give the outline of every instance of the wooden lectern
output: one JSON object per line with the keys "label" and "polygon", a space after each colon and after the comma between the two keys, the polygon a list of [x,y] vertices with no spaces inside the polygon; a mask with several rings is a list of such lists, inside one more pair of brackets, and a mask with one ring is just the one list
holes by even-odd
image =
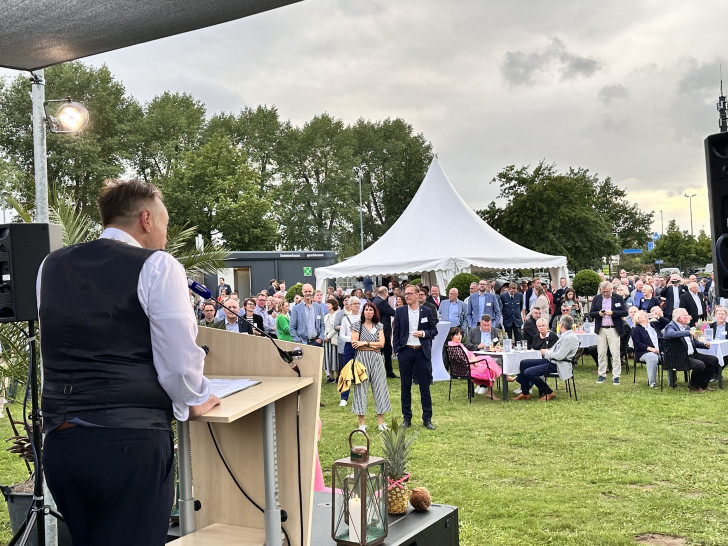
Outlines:
{"label": "wooden lectern", "polygon": [[[260,384],[222,399],[222,404],[203,417],[178,426],[180,470],[180,485],[183,481],[183,456],[190,451],[195,500],[201,501],[201,509],[194,513],[194,524],[180,520],[183,537],[171,543],[181,546],[212,546],[281,544],[278,506],[288,514],[283,524],[292,546],[310,546],[316,435],[319,412],[323,350],[319,348],[282,341],[275,342],[285,351],[298,346],[303,349],[303,357],[294,361],[301,373],[301,377],[282,359],[271,341],[263,337],[233,333],[222,330],[200,327],[197,342],[210,348],[205,365],[206,377],[244,378],[260,380]],[[266,516],[249,501],[237,487],[218,454],[208,428],[209,423],[220,451],[235,477],[249,496],[268,512]],[[301,499],[299,495],[298,449],[296,436],[297,392],[300,392],[300,459]],[[180,504],[191,502],[182,490]],[[185,441],[185,429],[189,429],[189,445]]]}

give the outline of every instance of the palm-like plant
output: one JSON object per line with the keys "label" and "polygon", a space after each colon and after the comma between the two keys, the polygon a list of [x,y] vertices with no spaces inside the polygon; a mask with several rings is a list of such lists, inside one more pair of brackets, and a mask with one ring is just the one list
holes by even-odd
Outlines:
{"label": "palm-like plant", "polygon": [[[190,276],[206,273],[213,273],[222,266],[223,261],[230,251],[226,249],[207,245],[201,250],[188,250],[196,232],[196,227],[169,228],[166,251],[178,259]],[[5,364],[0,366],[1,387],[27,383],[28,365],[27,336],[17,324],[3,322],[0,326],[0,343],[2,348],[0,355]],[[90,241],[97,238],[102,228],[89,216],[79,211],[67,196],[61,194],[50,202],[49,211],[50,222],[61,225],[62,229],[64,246]],[[31,215],[21,204],[9,196],[7,201],[15,210],[19,219],[23,222],[32,222]],[[8,393],[0,392],[0,396]]]}

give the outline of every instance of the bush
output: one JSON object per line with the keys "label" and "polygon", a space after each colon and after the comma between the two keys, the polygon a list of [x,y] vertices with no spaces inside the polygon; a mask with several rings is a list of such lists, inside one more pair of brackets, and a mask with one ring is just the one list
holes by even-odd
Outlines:
{"label": "bush", "polygon": [[299,282],[287,289],[286,294],[286,299],[289,303],[293,302],[295,295],[302,296],[302,283]]}
{"label": "bush", "polygon": [[416,286],[422,284],[422,279],[418,277],[409,281],[409,284],[413,286]]}
{"label": "bush", "polygon": [[599,289],[599,284],[601,281],[599,274],[591,270],[586,269],[578,272],[574,276],[572,284],[577,296],[585,296],[590,297],[596,295]]}
{"label": "bush", "polygon": [[478,283],[481,278],[471,273],[460,273],[453,278],[447,286],[444,294],[446,297],[451,288],[458,288],[458,299],[463,300],[470,295],[470,284],[474,282]]}

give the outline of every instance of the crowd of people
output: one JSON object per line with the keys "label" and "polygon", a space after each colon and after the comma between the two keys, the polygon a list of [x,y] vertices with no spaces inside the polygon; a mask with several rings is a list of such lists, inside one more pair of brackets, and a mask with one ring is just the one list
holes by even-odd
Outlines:
{"label": "crowd of people", "polygon": [[[715,339],[726,338],[726,310],[718,305],[711,279],[699,281],[693,276],[628,275],[623,269],[619,276],[609,280],[603,274],[598,293],[589,298],[580,298],[564,276],[553,289],[539,278],[528,281],[505,283],[496,290],[495,280],[482,279],[469,285],[469,293],[462,299],[457,288],[450,288],[444,298],[438,286],[411,285],[406,281],[376,287],[372,283],[345,293],[341,287],[328,287],[325,293],[306,283],[290,305],[286,298],[285,281],[272,279],[268,288],[240,304],[238,296],[220,277],[216,299],[198,302],[199,325],[255,335],[264,335],[324,348],[323,369],[327,383],[336,383],[348,363],[356,361],[364,368],[366,379],[357,382],[354,370],[349,371],[347,388],[341,388],[340,406],[346,407],[352,394],[351,412],[357,415],[360,427],[366,430],[367,394],[371,387],[379,430],[387,429],[382,416],[391,409],[386,379],[400,379],[403,426],[412,426],[411,391],[414,382],[420,390],[423,426],[433,430],[430,388],[432,381],[431,350],[439,319],[453,324],[445,346],[460,346],[469,360],[476,393],[494,399],[493,385],[503,370],[492,357],[475,353],[501,346],[506,338],[540,352],[540,358],[521,361],[520,373],[505,379],[519,383],[515,400],[529,400],[531,389],[536,387],[541,401],[551,400],[556,396],[542,377],[570,363],[580,346],[573,332],[575,325],[592,321],[598,344],[584,349],[597,363],[597,384],[607,383],[607,374],[611,372],[613,385],[619,385],[622,366],[629,350],[646,365],[649,387],[657,387],[657,365],[660,358],[659,338],[683,338],[693,372],[689,388],[697,393],[713,390],[709,383],[719,377],[722,365],[714,356],[697,352],[710,344],[698,340],[691,327],[715,314],[715,321],[710,324]],[[398,357],[400,377],[396,375],[392,366],[392,354]]]}

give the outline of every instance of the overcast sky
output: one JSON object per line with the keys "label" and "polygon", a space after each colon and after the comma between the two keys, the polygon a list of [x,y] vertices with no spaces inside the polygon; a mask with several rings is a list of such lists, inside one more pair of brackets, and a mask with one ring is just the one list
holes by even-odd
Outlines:
{"label": "overcast sky", "polygon": [[718,131],[716,105],[728,15],[728,1],[710,0],[702,2],[635,0],[592,2],[558,0],[506,2],[490,0],[309,0],[242,20],[85,59],[91,65],[105,64],[135,98],[145,102],[166,90],[189,92],[206,104],[209,112],[237,112],[245,106],[276,105],[282,117],[300,125],[324,111],[350,124],[360,117],[375,120],[400,116],[431,141],[443,169],[462,196],[476,209],[484,207],[499,191],[490,181],[505,165],[534,165],[542,158],[564,171],[570,166],[586,168],[603,178],[609,176],[645,211],[655,211],[654,231],[661,231],[660,209],[666,225],[673,217],[683,229],[691,229],[687,193],[692,194],[694,231],[709,227],[703,139]]}

